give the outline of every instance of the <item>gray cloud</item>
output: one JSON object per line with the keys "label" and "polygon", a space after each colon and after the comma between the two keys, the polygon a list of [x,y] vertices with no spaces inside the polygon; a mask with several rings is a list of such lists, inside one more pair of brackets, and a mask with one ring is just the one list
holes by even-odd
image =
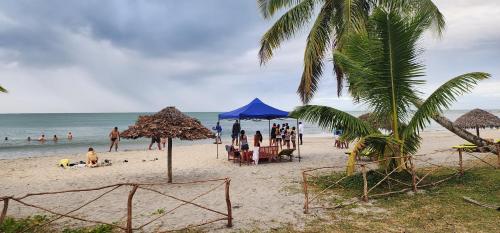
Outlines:
{"label": "gray cloud", "polygon": [[[227,110],[247,102],[256,97],[286,109],[291,109],[300,103],[295,91],[300,79],[305,35],[301,35],[283,45],[271,62],[263,68],[259,66],[257,56],[259,39],[272,22],[263,20],[259,14],[255,0],[142,1],[136,0],[90,1],[39,1],[19,0],[0,2],[0,83],[11,91],[8,95],[0,95],[0,112],[84,112],[117,111],[154,111],[167,105],[175,105],[186,111],[212,111]],[[426,87],[427,94],[447,79],[459,74],[472,71],[487,71],[496,76],[500,75],[498,63],[500,49],[500,31],[493,28],[500,23],[500,7],[495,5],[495,0],[483,1],[474,5],[471,1],[457,1],[445,0],[437,2],[448,18],[448,29],[441,41],[428,38],[421,44],[428,49],[424,58],[428,67],[429,83]],[[498,103],[499,83],[495,78],[479,86],[473,93],[460,99],[455,108],[469,108],[478,103],[485,108],[500,108]],[[334,106],[343,109],[363,110],[363,106],[355,106],[347,95],[337,99],[331,69],[328,65],[324,79],[314,103]]]}

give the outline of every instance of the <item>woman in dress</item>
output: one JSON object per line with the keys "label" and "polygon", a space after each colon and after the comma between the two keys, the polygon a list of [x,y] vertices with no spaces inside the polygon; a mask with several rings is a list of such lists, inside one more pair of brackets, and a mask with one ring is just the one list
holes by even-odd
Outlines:
{"label": "woman in dress", "polygon": [[263,140],[263,137],[260,131],[256,131],[256,134],[254,136],[254,147],[252,159],[254,161],[255,165],[257,165],[259,161],[259,149],[261,144]]}

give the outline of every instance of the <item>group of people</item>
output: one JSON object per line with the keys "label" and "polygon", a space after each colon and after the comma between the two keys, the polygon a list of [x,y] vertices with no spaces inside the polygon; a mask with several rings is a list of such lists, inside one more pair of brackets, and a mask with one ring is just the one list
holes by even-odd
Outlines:
{"label": "group of people", "polygon": [[[49,141],[48,140],[45,135],[46,134],[41,134],[41,136],[36,140],[42,143],[47,142],[45,141]],[[72,132],[68,132],[67,136],[67,140],[70,140],[70,142],[73,138]],[[52,140],[52,141],[57,142],[59,139],[57,135],[53,135]],[[32,141],[32,139],[29,135],[27,138],[28,143]],[[8,139],[8,137],[5,137],[5,141],[9,140]]]}
{"label": "group of people", "polygon": [[333,134],[334,132],[334,145],[336,148],[343,149],[348,149],[349,147],[349,142],[346,140],[342,140],[341,137],[343,133],[343,130],[341,129],[334,129]]}
{"label": "group of people", "polygon": [[[303,142],[303,125],[300,121],[298,127],[298,133],[295,126],[290,127],[288,123],[280,124],[273,123],[272,127],[270,130],[270,146],[278,146],[282,149],[284,145],[288,149],[290,149],[290,142],[293,149],[296,149],[297,137],[298,135],[298,142],[301,146]],[[236,120],[232,127],[232,131],[231,135],[232,141],[232,146],[241,146],[243,151],[243,148],[248,146],[247,137],[244,130],[241,130],[241,126],[238,119]],[[217,122],[216,126],[212,129],[216,131],[216,143],[221,143],[221,137],[222,127],[220,126],[220,122]],[[256,131],[254,138],[254,145],[256,141],[262,142],[262,135],[260,131]]]}
{"label": "group of people", "polygon": [[273,123],[273,125],[271,129],[270,142],[271,146],[278,146],[282,149],[284,145],[288,149],[290,149],[290,141],[292,144],[293,149],[296,149],[297,134],[298,136],[298,141],[300,145],[302,145],[303,131],[303,126],[302,122],[299,122],[298,129],[298,134],[295,126],[291,127],[286,123],[281,125],[279,124]]}
{"label": "group of people", "polygon": [[[116,152],[118,149],[118,144],[120,140],[120,132],[118,129],[118,127],[114,127],[110,133],[109,132],[110,143],[109,152],[111,152],[113,147],[114,147]],[[149,145],[148,149],[151,150],[152,150],[152,146],[156,143],[158,147],[159,150],[163,150],[161,149],[166,147],[167,138],[162,138],[159,136],[154,136],[151,138],[151,142]]]}

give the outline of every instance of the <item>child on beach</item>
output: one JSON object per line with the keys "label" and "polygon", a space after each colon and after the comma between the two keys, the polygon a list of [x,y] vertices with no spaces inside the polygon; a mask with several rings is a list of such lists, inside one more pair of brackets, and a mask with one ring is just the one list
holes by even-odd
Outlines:
{"label": "child on beach", "polygon": [[89,167],[96,167],[98,163],[98,158],[96,153],[92,147],[89,147],[87,154],[87,160],[86,165]]}

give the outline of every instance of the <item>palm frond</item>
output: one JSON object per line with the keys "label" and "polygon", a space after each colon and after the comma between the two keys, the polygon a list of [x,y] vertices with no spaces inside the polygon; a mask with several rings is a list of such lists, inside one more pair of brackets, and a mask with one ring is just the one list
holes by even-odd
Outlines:
{"label": "palm frond", "polygon": [[332,1],[327,1],[322,7],[313,25],[307,38],[307,42],[304,57],[304,68],[301,80],[297,91],[303,103],[308,103],[316,91],[323,71],[323,61],[326,53],[330,48],[332,29],[330,23],[333,9]]}
{"label": "palm frond", "polygon": [[265,64],[273,55],[274,49],[277,49],[284,40],[287,40],[293,37],[297,31],[309,22],[314,12],[315,5],[317,0],[303,0],[281,16],[275,23],[263,36],[260,43],[261,47],[259,52],[259,56],[261,65]]}
{"label": "palm frond", "polygon": [[379,132],[377,129],[375,129],[367,123],[345,112],[330,107],[313,105],[304,105],[296,108],[290,115],[295,118],[299,118],[309,122],[316,123],[319,127],[327,130],[331,132],[335,128],[344,130],[344,136],[346,140],[351,140]]}
{"label": "palm frond", "polygon": [[264,18],[269,18],[273,17],[276,12],[282,9],[286,9],[296,5],[303,0],[257,0],[257,3],[259,7],[260,11]]}
{"label": "palm frond", "polygon": [[418,103],[419,101],[413,102],[418,109],[415,113],[408,125],[408,126],[404,133],[405,137],[407,137],[422,130],[434,115],[442,113],[443,110],[449,108],[453,102],[455,102],[457,97],[472,90],[472,88],[476,86],[479,81],[489,78],[491,74],[479,72],[475,72],[473,73],[469,73],[458,76],[446,82],[437,89],[422,103]]}
{"label": "palm frond", "polygon": [[0,87],[0,92],[7,93],[8,91],[6,89],[1,86]]}

